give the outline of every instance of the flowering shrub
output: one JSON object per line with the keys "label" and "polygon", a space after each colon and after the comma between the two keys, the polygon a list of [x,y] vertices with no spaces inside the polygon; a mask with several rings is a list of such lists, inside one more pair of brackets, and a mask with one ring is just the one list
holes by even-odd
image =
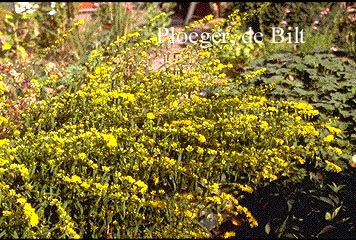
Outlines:
{"label": "flowering shrub", "polygon": [[[309,53],[317,51],[322,52],[327,52],[330,48],[347,50],[353,54],[355,50],[355,42],[354,35],[355,23],[353,15],[353,10],[351,6],[348,8],[342,6],[348,3],[328,2],[286,2],[282,3],[270,3],[268,7],[264,8],[256,15],[250,18],[244,23],[246,27],[252,27],[255,32],[259,31],[263,32],[265,38],[272,35],[271,27],[281,27],[287,32],[288,27],[293,28],[297,27],[304,30],[305,40],[305,44],[298,44],[298,50],[295,44],[290,44],[286,43],[278,44],[270,44],[270,41],[266,41],[266,52],[267,54],[282,50],[287,50],[295,52],[296,50]],[[236,2],[230,5],[230,9],[225,12],[229,15],[234,9],[238,8],[242,13],[249,12],[260,7],[264,3],[254,2]]]}
{"label": "flowering shrub", "polygon": [[48,47],[60,36],[67,30],[67,24],[70,23],[73,18],[76,7],[73,3],[65,3],[45,2],[39,3],[19,2],[14,4],[14,11],[6,11],[2,13],[3,17],[2,22],[3,28],[0,28],[0,58],[6,61],[17,59],[16,60],[25,61],[35,53],[39,49]]}
{"label": "flowering shrub", "polygon": [[[175,54],[174,58],[157,67],[151,66],[157,56],[165,55],[168,60],[172,52],[166,51],[165,44],[159,45],[156,37],[144,35],[145,27],[140,30],[123,36],[105,48],[92,51],[87,62],[68,81],[54,73],[45,78],[32,79],[19,97],[9,91],[11,83],[7,75],[0,78],[0,127],[1,132],[0,147],[0,199],[1,203],[0,235],[9,237],[70,238],[100,237],[131,238],[204,238],[216,236],[215,231],[223,222],[231,221],[237,228],[243,226],[256,227],[258,222],[248,209],[240,203],[239,198],[245,193],[250,193],[261,187],[278,180],[286,183],[301,181],[306,175],[309,168],[338,172],[343,169],[335,163],[336,156],[343,151],[332,146],[340,130],[324,122],[314,120],[319,113],[311,105],[294,101],[266,99],[265,93],[271,86],[243,89],[241,83],[265,72],[263,68],[237,79],[229,79],[225,73],[233,64],[219,61],[219,51],[204,50],[195,45],[190,45]],[[21,103],[16,115],[11,115],[11,106]],[[235,232],[230,231],[219,235],[223,237],[235,236]],[[150,20],[154,23],[164,17],[164,13]],[[213,219],[211,224],[206,223],[208,219]]]}

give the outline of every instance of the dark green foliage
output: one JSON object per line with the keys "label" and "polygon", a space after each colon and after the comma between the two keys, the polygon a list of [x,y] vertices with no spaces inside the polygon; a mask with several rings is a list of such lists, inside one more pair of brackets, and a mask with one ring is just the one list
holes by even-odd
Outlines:
{"label": "dark green foliage", "polygon": [[268,56],[264,59],[258,59],[251,63],[250,67],[246,68],[247,72],[263,67],[267,68],[266,73],[245,83],[247,86],[256,85],[277,84],[268,94],[271,98],[294,100],[309,102],[319,110],[321,119],[331,119],[338,116],[339,120],[336,126],[343,130],[344,138],[350,140],[355,146],[356,126],[356,75],[356,64],[353,60],[346,58],[338,57],[333,54],[321,53],[317,53],[308,55],[291,53],[280,53]]}
{"label": "dark green foliage", "polygon": [[[285,2],[281,3],[277,2],[272,2],[268,7],[263,9],[260,13],[250,18],[244,23],[246,28],[248,27],[252,27],[254,31],[261,31],[266,36],[271,36],[271,27],[284,27],[285,29],[288,27],[297,27],[306,31],[313,30],[313,35],[327,35],[323,38],[331,37],[333,44],[337,45],[338,48],[346,49],[351,52],[355,53],[355,44],[354,33],[356,22],[350,20],[351,15],[346,8],[342,7],[342,4],[337,2]],[[259,7],[264,3],[260,2],[235,2],[226,12],[227,15],[236,8],[239,8],[242,13],[249,12]],[[284,26],[282,23],[283,19],[286,23]]]}
{"label": "dark green foliage", "polygon": [[356,231],[355,225],[356,221],[354,212],[356,207],[355,197],[356,183],[356,179],[355,170],[348,170],[340,174],[315,172],[310,172],[310,177],[305,179],[302,183],[285,185],[274,183],[267,187],[263,188],[241,200],[254,213],[260,224],[258,228],[252,229],[245,229],[237,234],[250,238],[262,237],[277,238],[354,238]]}

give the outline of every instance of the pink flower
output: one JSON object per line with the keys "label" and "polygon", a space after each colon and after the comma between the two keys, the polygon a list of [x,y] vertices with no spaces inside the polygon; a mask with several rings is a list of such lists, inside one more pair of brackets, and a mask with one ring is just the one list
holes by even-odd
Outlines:
{"label": "pink flower", "polygon": [[315,21],[314,19],[314,24],[319,24],[319,20],[317,18]]}
{"label": "pink flower", "polygon": [[133,9],[133,6],[128,2],[124,2],[123,5],[124,8],[130,11],[134,10]]}
{"label": "pink flower", "polygon": [[329,49],[333,52],[337,51],[337,48],[334,46],[333,46]]}
{"label": "pink flower", "polygon": [[287,7],[285,10],[285,11],[287,14],[291,12],[289,8]]}
{"label": "pink flower", "polygon": [[281,25],[287,25],[287,21],[286,20],[282,20],[281,23]]}
{"label": "pink flower", "polygon": [[315,30],[317,30],[318,27],[316,26],[311,27]]}

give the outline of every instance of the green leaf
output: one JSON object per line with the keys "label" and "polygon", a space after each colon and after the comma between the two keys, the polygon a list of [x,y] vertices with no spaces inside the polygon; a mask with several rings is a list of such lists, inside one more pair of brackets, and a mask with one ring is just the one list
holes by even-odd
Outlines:
{"label": "green leaf", "polygon": [[13,15],[11,14],[6,14],[5,19],[4,20],[7,25],[13,28],[14,26],[13,19]]}
{"label": "green leaf", "polygon": [[26,52],[25,48],[24,48],[21,46],[17,46],[17,49],[20,53],[21,59],[24,60],[25,60],[27,56],[27,52]]}
{"label": "green leaf", "polygon": [[334,219],[340,210],[342,206],[342,205],[338,207],[333,211],[331,218],[332,216],[332,219]]}
{"label": "green leaf", "polygon": [[340,110],[339,112],[340,112],[342,116],[346,118],[351,116],[351,113],[348,111],[344,111]]}
{"label": "green leaf", "polygon": [[268,222],[265,226],[265,231],[267,235],[269,235],[271,228],[270,226],[270,222]]}
{"label": "green leaf", "polygon": [[318,236],[327,232],[335,228],[335,227],[331,225],[328,225],[326,226],[318,233],[316,237],[318,237]]}
{"label": "green leaf", "polygon": [[288,219],[289,219],[289,216],[287,216],[285,220],[283,222],[281,226],[279,227],[278,232],[279,232],[278,237],[280,238],[285,231]]}

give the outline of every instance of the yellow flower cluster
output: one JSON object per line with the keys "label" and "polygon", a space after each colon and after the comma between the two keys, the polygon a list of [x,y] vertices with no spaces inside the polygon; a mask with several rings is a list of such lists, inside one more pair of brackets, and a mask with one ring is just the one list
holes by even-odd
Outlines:
{"label": "yellow flower cluster", "polygon": [[65,210],[62,206],[61,202],[58,199],[50,197],[47,197],[48,201],[50,201],[50,205],[52,206],[56,206],[58,211],[60,220],[64,222],[62,223],[57,223],[56,226],[57,227],[63,232],[69,235],[69,237],[71,237],[75,239],[79,239],[80,237],[80,235],[73,229],[74,227],[74,222],[73,222],[71,217],[70,216]]}
{"label": "yellow flower cluster", "polygon": [[337,165],[334,163],[330,161],[326,160],[325,159],[326,167],[327,168],[328,168],[332,171],[337,172],[337,173],[342,171],[342,168]]}

